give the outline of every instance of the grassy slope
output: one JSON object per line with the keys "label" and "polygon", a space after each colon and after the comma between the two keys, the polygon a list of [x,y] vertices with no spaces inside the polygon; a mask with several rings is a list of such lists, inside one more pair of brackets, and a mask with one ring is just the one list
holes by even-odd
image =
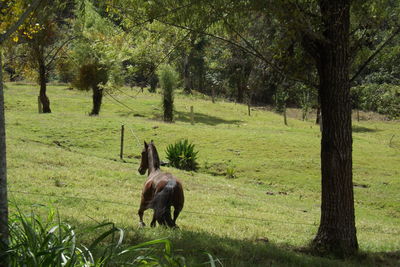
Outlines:
{"label": "grassy slope", "polygon": [[[160,122],[160,95],[140,94],[135,98],[126,97],[137,93],[128,89],[123,93],[114,95],[131,108],[123,107],[110,98],[105,98],[100,117],[86,116],[91,106],[90,93],[67,90],[63,87],[48,87],[53,114],[37,114],[37,87],[8,84],[6,91],[6,112],[8,147],[8,168],[10,200],[20,205],[44,204],[59,208],[62,216],[81,225],[93,224],[93,220],[99,221],[110,220],[128,229],[132,240],[171,236],[178,246],[190,251],[198,249],[208,251],[223,259],[227,266],[263,265],[280,262],[284,265],[309,265],[311,261],[323,265],[340,263],[296,254],[281,248],[306,246],[315,234],[319,220],[320,206],[319,144],[320,140],[319,128],[312,123],[289,119],[289,127],[284,126],[280,116],[267,111],[253,110],[251,117],[247,116],[247,107],[238,104],[222,102],[214,104],[200,96],[175,96],[176,121],[173,125]],[[362,121],[354,124],[354,172],[357,226],[360,249],[370,253],[396,251],[400,250],[400,139],[398,122]],[[164,150],[167,145],[181,138],[187,138],[195,143],[199,153],[200,171],[195,173],[163,168],[176,174],[184,183],[186,198],[185,207],[178,221],[182,231],[172,232],[159,229],[137,230],[137,212],[141,188],[145,178],[137,173],[141,148],[134,135],[142,141],[154,139],[161,157],[165,158]],[[121,124],[126,124],[125,162],[119,160],[119,134]],[[228,179],[223,175],[228,167],[235,169],[236,179]],[[191,126],[189,112],[191,104],[195,110],[196,124]],[[108,203],[74,198],[70,196],[121,203]],[[147,211],[145,220],[149,223],[151,212]],[[260,239],[271,241],[266,246]],[[30,192],[35,194],[23,194],[14,191]]]}

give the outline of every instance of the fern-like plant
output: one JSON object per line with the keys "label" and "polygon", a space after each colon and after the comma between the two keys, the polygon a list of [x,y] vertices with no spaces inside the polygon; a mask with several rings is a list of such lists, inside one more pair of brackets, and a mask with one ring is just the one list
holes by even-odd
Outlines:
{"label": "fern-like plant", "polygon": [[[90,266],[95,267],[118,266],[159,266],[186,267],[185,259],[183,256],[175,254],[171,242],[166,239],[158,239],[131,246],[122,244],[124,239],[124,230],[120,228],[115,227],[113,223],[103,223],[86,229],[82,231],[77,231],[70,225],[62,221],[52,209],[45,219],[32,212],[29,216],[24,214],[19,210],[16,214],[10,218],[10,243],[7,249],[0,245],[0,266],[7,258],[9,267],[30,266],[85,267]],[[88,245],[83,245],[78,242],[82,233],[96,233],[101,230],[101,234]],[[210,254],[208,254],[210,266],[214,266],[218,259],[214,259]]]}
{"label": "fern-like plant", "polygon": [[194,144],[190,144],[188,140],[186,139],[169,145],[166,150],[167,158],[169,161],[170,166],[180,169],[187,170],[196,170],[198,166],[197,161],[196,163],[198,151],[194,151]]}

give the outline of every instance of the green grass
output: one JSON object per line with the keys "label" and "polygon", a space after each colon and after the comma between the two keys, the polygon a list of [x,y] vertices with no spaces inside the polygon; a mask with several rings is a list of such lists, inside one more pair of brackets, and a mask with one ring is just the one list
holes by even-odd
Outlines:
{"label": "green grass", "polygon": [[[178,249],[193,262],[204,262],[208,257],[199,255],[198,251],[206,251],[221,259],[226,266],[309,265],[374,265],[379,263],[396,265],[400,263],[400,147],[399,122],[383,121],[366,121],[354,122],[353,153],[357,231],[360,248],[367,256],[346,262],[317,258],[298,252],[300,247],[305,247],[316,233],[320,214],[320,128],[312,123],[289,118],[289,126],[284,126],[282,116],[260,109],[253,109],[251,118],[247,114],[247,106],[221,101],[214,104],[202,95],[187,96],[177,93],[175,97],[175,124],[162,123],[161,94],[139,93],[135,99],[136,90],[124,89],[124,93],[115,90],[113,96],[130,108],[122,106],[110,97],[105,97],[99,118],[87,116],[91,108],[91,93],[67,90],[62,86],[50,86],[48,92],[53,114],[37,114],[37,86],[8,84],[5,90],[9,196],[11,201],[28,211],[34,203],[58,208],[62,217],[81,227],[98,222],[111,221],[128,230],[132,243],[169,236]],[[146,178],[137,173],[143,140],[155,142],[161,158],[166,159],[165,148],[179,139],[187,139],[195,144],[198,154],[199,172],[189,172],[164,167],[164,171],[170,171],[183,181],[186,200],[185,206],[177,222],[181,230],[171,231],[160,229],[139,229],[137,212],[142,186]],[[123,123],[126,129],[125,161],[119,159],[120,128]],[[196,125],[190,124],[190,105],[194,107]],[[152,211],[146,211],[144,220],[149,223]],[[227,173],[234,169],[235,179],[227,179]]]}

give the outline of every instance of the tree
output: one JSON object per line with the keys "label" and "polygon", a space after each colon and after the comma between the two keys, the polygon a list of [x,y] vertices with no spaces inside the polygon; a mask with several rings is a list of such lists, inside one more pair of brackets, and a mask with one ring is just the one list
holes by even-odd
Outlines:
{"label": "tree", "polygon": [[[4,33],[0,34],[0,245],[7,249],[8,243],[9,232],[8,229],[8,209],[7,186],[6,145],[4,106],[3,78],[2,71],[3,66],[2,61],[2,53],[1,49],[4,42],[18,29],[37,7],[40,3],[40,0],[34,0],[26,9],[22,9],[21,3],[11,6],[5,5],[5,2],[0,2],[0,15],[1,21],[6,21],[6,24],[0,23],[0,30]],[[1,259],[0,267],[3,263],[6,267],[6,259]],[[8,16],[12,16],[6,20],[2,20]],[[17,14],[19,15],[13,17],[13,16]]]}
{"label": "tree", "polygon": [[333,253],[340,256],[353,255],[358,249],[358,245],[356,233],[352,173],[352,133],[349,71],[350,65],[349,58],[350,0],[331,1],[327,0],[321,0],[319,4],[323,26],[323,39],[311,41],[313,46],[317,46],[316,50],[312,51],[316,62],[319,79],[319,94],[321,102],[323,125],[321,144],[321,167],[322,183],[321,206],[321,220],[317,235],[313,241],[314,247],[319,251]]}
{"label": "tree", "polygon": [[47,95],[47,90],[48,74],[53,64],[64,47],[71,42],[74,37],[69,34],[71,26],[68,20],[73,16],[71,12],[75,3],[71,0],[67,1],[61,1],[57,0],[50,3],[43,2],[40,7],[42,11],[37,16],[21,26],[18,31],[19,35],[15,36],[14,41],[20,45],[24,45],[24,66],[28,65],[30,69],[36,70],[37,74],[37,79],[40,86],[39,99],[42,107],[40,112],[47,113],[51,113],[50,101]]}
{"label": "tree", "polygon": [[117,85],[121,84],[124,79],[124,74],[121,63],[129,59],[129,54],[128,50],[129,44],[125,39],[123,32],[110,20],[106,17],[101,16],[102,10],[88,1],[84,1],[84,5],[82,9],[77,12],[77,22],[75,26],[80,35],[71,46],[70,56],[74,62],[76,76],[72,84],[79,89],[86,90],[92,90],[93,94],[93,106],[90,115],[95,116],[99,115],[103,97],[105,91],[112,88]]}

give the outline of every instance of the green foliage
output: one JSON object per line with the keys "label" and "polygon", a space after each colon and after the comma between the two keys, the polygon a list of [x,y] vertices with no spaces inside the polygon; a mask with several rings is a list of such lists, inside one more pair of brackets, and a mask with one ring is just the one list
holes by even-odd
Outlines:
{"label": "green foliage", "polygon": [[276,111],[280,113],[283,112],[286,108],[286,103],[289,98],[289,94],[288,91],[281,87],[279,87],[274,96],[275,106]]}
{"label": "green foliage", "polygon": [[175,71],[170,65],[161,65],[158,71],[159,80],[163,92],[163,96],[162,105],[164,113],[164,121],[168,122],[172,122],[173,120],[174,100],[174,90],[176,87],[178,79],[177,73]]}
{"label": "green foliage", "polygon": [[77,74],[74,84],[77,88],[88,90],[94,87],[110,88],[122,84],[125,73],[122,68],[122,62],[128,59],[130,54],[129,47],[129,43],[125,39],[124,33],[107,18],[100,15],[101,11],[89,1],[83,1],[82,8],[76,11],[77,16],[74,28],[78,36],[73,43],[69,56],[73,59],[75,70]]}
{"label": "green foliage", "polygon": [[102,223],[89,228],[82,232],[87,234],[92,233],[96,233],[100,230],[100,234],[87,246],[78,243],[80,236],[71,225],[62,221],[53,210],[50,210],[46,218],[42,218],[33,212],[28,215],[24,215],[19,209],[17,213],[10,219],[10,244],[8,250],[4,253],[0,255],[0,259],[7,256],[11,266],[92,266],[100,267],[114,265],[147,266],[186,266],[184,257],[175,254],[170,241],[166,239],[158,239],[127,247],[122,245],[124,238],[124,230],[115,227],[113,223]]}
{"label": "green foliage", "polygon": [[351,90],[353,101],[357,107],[365,111],[374,111],[382,114],[386,114],[390,119],[396,119],[400,118],[400,86],[393,85],[384,83],[385,84],[365,84],[352,88]]}
{"label": "green foliage", "polygon": [[198,151],[194,150],[195,145],[189,143],[187,139],[178,141],[174,144],[170,144],[166,149],[167,159],[169,160],[169,164],[174,167],[179,169],[188,170],[196,170],[198,166],[197,161],[196,163]]}
{"label": "green foliage", "polygon": [[78,74],[73,82],[73,85],[77,88],[83,90],[90,90],[100,85],[104,85],[107,81],[107,67],[92,63],[88,63],[90,64],[85,64],[81,65],[78,71]]}

